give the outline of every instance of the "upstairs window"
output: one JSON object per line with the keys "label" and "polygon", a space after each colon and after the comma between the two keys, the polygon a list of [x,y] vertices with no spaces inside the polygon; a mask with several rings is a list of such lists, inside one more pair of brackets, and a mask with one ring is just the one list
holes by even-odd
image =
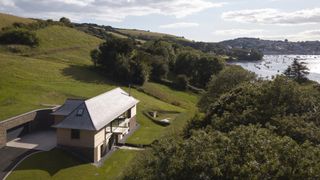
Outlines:
{"label": "upstairs window", "polygon": [[84,111],[84,109],[80,108],[82,109],[78,109],[77,114],[77,116],[82,116]]}
{"label": "upstairs window", "polygon": [[76,129],[71,129],[71,139],[80,139],[80,130]]}

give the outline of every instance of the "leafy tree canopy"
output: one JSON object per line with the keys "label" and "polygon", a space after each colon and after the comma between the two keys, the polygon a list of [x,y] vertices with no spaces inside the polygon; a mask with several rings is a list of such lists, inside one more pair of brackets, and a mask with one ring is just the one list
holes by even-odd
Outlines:
{"label": "leafy tree canopy", "polygon": [[227,133],[222,133],[218,131],[207,130],[207,131],[200,130],[193,133],[190,138],[186,139],[167,138],[153,145],[152,149],[143,154],[125,176],[124,179],[221,179],[275,179],[279,178],[292,179],[319,178],[320,170],[320,149],[311,145],[310,143],[299,144],[287,136],[282,137],[277,135],[270,130],[256,126],[251,125],[249,126],[240,126]]}

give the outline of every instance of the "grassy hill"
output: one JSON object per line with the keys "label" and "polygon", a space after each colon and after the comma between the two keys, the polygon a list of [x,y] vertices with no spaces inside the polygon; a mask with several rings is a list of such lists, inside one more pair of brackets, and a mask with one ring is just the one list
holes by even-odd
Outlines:
{"label": "grassy hill", "polygon": [[7,14],[0,13],[0,29],[3,29],[1,28],[9,26],[16,22],[27,23],[31,23],[35,21],[31,19],[23,18]]}
{"label": "grassy hill", "polygon": [[[92,67],[89,53],[103,41],[95,37],[71,28],[60,26],[49,26],[49,27],[35,31],[40,40],[40,46],[36,48],[31,48],[23,46],[0,46],[0,95],[0,120],[2,120],[35,109],[45,107],[44,104],[62,104],[66,98],[89,98],[119,86],[118,84],[107,80],[105,77],[95,71]],[[138,144],[148,144],[161,137],[171,133],[175,133],[183,127],[187,120],[191,118],[196,110],[195,106],[197,99],[196,95],[173,90],[165,86],[154,83],[148,83],[142,87],[146,93],[132,89],[131,92],[133,96],[140,100],[138,107],[138,122],[141,126],[128,140],[128,142]],[[121,175],[124,171],[124,166],[128,165],[136,153],[125,151],[118,151],[108,159],[103,167],[97,168],[87,163],[80,163],[69,155],[59,150],[54,150],[50,152],[45,152],[32,156],[19,166],[8,179],[15,179],[21,177],[25,179],[46,179],[49,177],[67,179],[74,177],[82,177],[86,180],[96,174],[112,179]],[[149,109],[155,109],[181,112],[177,118],[173,120],[172,125],[165,127],[155,124],[142,113]],[[49,162],[54,162],[49,166],[43,166],[43,162]],[[67,168],[65,164],[72,164]],[[15,54],[12,49],[18,50]],[[127,87],[121,87],[127,90]],[[112,176],[108,176],[111,172]]]}
{"label": "grassy hill", "polygon": [[135,29],[125,29],[115,28],[115,31],[120,32],[121,34],[129,36],[134,37],[137,39],[146,40],[154,39],[165,38],[169,38],[181,41],[189,41],[189,40],[182,37],[180,37],[168,34],[155,32],[148,31]]}

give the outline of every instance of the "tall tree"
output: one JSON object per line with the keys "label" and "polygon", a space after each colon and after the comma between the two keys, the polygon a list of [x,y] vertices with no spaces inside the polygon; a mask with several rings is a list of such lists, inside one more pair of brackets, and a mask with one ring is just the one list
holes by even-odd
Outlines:
{"label": "tall tree", "polygon": [[287,77],[296,81],[299,83],[302,83],[308,80],[307,75],[309,74],[309,70],[305,62],[299,62],[298,59],[295,58],[292,64],[286,69],[284,73]]}

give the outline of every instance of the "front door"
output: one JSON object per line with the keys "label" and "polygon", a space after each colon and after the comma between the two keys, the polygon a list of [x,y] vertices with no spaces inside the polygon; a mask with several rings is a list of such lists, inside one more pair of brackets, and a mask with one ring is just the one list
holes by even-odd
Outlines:
{"label": "front door", "polygon": [[110,138],[109,137],[108,146],[108,151],[110,151],[111,150],[113,145],[114,145],[115,141],[115,134],[112,134]]}
{"label": "front door", "polygon": [[100,151],[101,159],[106,153],[106,149],[104,145],[101,145],[100,147]]}

